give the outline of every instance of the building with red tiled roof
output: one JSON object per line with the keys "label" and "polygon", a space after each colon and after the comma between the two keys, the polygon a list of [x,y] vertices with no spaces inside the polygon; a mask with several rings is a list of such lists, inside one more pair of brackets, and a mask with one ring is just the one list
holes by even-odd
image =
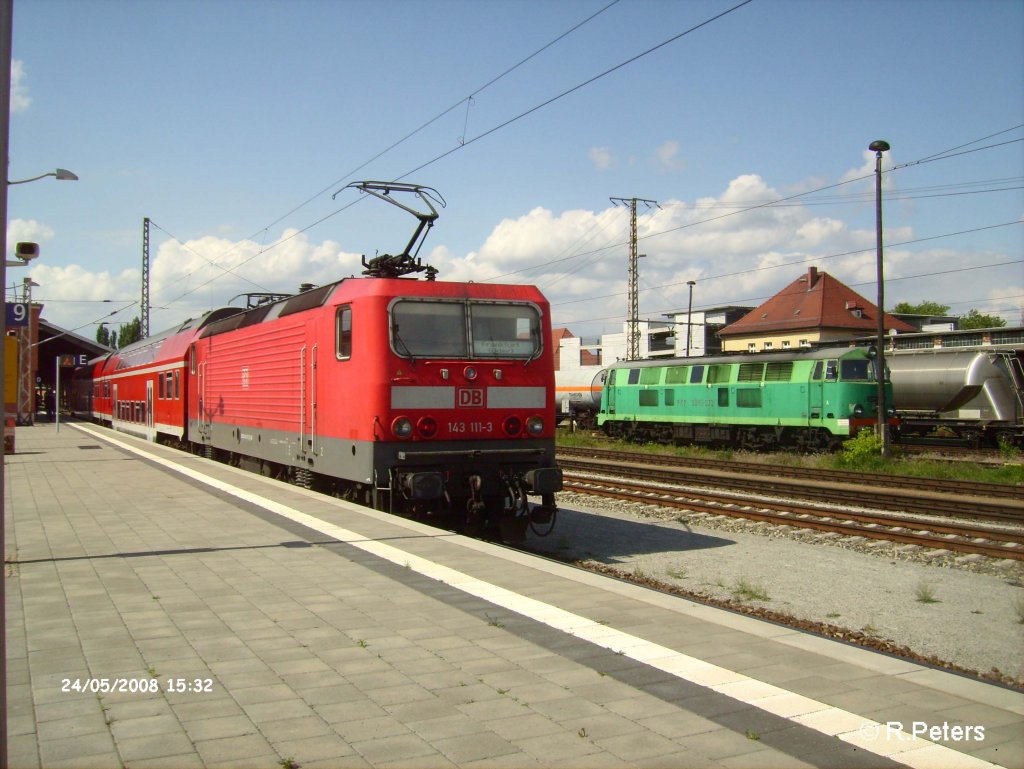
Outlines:
{"label": "building with red tiled roof", "polygon": [[[844,342],[869,335],[877,329],[877,307],[830,275],[811,266],[807,272],[770,299],[740,319],[719,331],[724,352],[780,350],[811,346],[820,342]],[[887,333],[916,331],[915,327],[885,312],[883,325]]]}

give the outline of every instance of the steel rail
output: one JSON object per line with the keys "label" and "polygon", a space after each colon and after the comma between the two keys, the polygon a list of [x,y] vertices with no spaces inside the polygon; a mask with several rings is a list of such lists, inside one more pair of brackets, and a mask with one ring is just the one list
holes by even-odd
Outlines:
{"label": "steel rail", "polygon": [[1011,531],[973,526],[961,526],[890,515],[829,509],[762,500],[753,500],[725,494],[703,493],[665,488],[653,488],[649,485],[627,483],[616,479],[601,479],[567,474],[563,490],[703,513],[842,534],[999,558],[1024,560],[1024,531]]}

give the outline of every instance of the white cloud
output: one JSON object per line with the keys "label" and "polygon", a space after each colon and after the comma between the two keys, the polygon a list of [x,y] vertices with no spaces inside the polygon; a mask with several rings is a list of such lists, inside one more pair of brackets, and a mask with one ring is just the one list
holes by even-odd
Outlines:
{"label": "white cloud", "polygon": [[26,72],[23,62],[21,60],[13,59],[11,65],[11,79],[10,110],[13,115],[25,111],[30,107],[32,100],[28,90]]}
{"label": "white cloud", "polygon": [[611,169],[615,164],[615,159],[608,147],[593,147],[588,152],[588,156],[595,168],[602,171]]}
{"label": "white cloud", "polygon": [[660,145],[656,150],[657,165],[660,171],[680,171],[686,169],[686,161],[679,157],[680,150],[680,146],[678,142],[674,140],[669,140]]}

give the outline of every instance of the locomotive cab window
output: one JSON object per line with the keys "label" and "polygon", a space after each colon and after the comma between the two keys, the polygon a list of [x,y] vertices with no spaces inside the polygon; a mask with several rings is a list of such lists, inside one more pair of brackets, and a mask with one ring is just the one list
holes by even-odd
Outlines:
{"label": "locomotive cab window", "polygon": [[470,335],[472,342],[472,353],[474,357],[496,358],[515,357],[533,357],[539,352],[540,326],[540,317],[536,309],[528,305],[508,305],[477,303],[471,303],[469,307],[470,313]]}
{"label": "locomotive cab window", "polygon": [[828,360],[826,365],[825,376],[826,381],[836,381],[838,378],[838,361],[833,359],[834,360]]}
{"label": "locomotive cab window", "polygon": [[873,362],[865,359],[845,359],[840,362],[840,376],[843,381],[875,381],[874,367]]}
{"label": "locomotive cab window", "polygon": [[477,301],[446,301],[402,299],[391,304],[390,315],[392,348],[397,355],[410,358],[438,357],[457,358],[515,358],[529,360],[536,358],[542,350],[540,313],[533,304]]}
{"label": "locomotive cab window", "polygon": [[336,315],[336,357],[340,360],[346,360],[351,358],[352,350],[352,310],[350,305],[339,306]]}

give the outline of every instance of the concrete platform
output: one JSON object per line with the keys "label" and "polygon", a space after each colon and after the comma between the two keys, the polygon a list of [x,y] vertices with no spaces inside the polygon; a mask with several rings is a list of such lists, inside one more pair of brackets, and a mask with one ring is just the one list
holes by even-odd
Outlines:
{"label": "concrete platform", "polygon": [[8,747],[11,767],[532,767],[1018,767],[1024,765],[1024,695],[615,581],[354,506],[92,426],[63,424],[18,428],[17,454],[6,456]]}

